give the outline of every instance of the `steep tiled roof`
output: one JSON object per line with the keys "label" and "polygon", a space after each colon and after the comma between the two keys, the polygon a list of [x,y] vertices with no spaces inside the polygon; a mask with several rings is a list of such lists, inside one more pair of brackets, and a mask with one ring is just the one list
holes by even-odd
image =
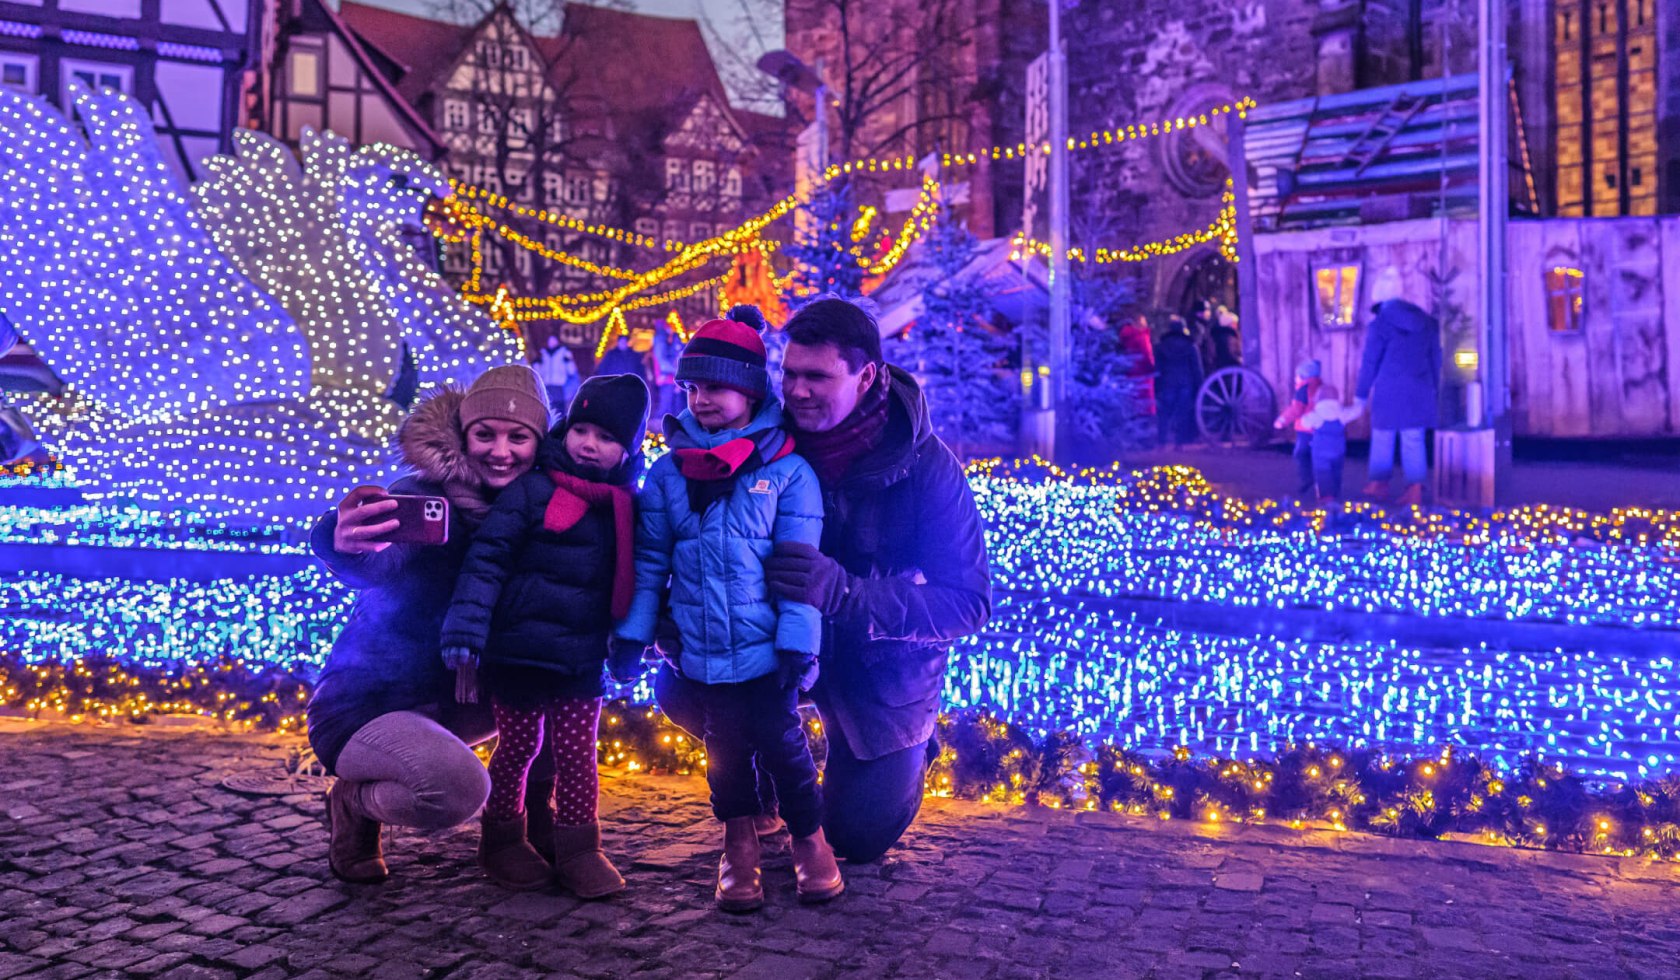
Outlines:
{"label": "steep tiled roof", "polygon": [[364,43],[388,59],[395,70],[392,80],[400,94],[415,106],[441,73],[453,63],[475,32],[476,27],[457,25],[344,0],[338,14]]}

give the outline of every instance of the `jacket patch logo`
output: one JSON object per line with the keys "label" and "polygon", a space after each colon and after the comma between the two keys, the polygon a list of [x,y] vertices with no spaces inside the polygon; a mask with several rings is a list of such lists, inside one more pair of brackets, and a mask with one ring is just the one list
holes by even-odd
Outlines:
{"label": "jacket patch logo", "polygon": [[749,493],[762,494],[769,494],[771,490],[770,482],[766,479],[759,479],[749,489]]}

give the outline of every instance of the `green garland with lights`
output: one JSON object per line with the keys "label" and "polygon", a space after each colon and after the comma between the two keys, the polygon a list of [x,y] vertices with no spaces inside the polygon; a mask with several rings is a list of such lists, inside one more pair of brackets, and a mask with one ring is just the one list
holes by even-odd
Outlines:
{"label": "green garland with lights", "polygon": [[[1039,737],[984,712],[959,712],[940,716],[938,727],[940,753],[927,774],[927,795],[1215,823],[1261,823],[1374,833],[1398,838],[1437,839],[1449,835],[1485,843],[1680,861],[1680,774],[1635,784],[1598,784],[1533,757],[1510,772],[1485,764],[1467,751],[1451,748],[1412,757],[1319,745],[1295,746],[1268,760],[1195,756],[1185,748],[1151,755],[1061,730]],[[301,674],[277,668],[252,667],[234,659],[176,670],[138,668],[107,660],[32,664],[0,654],[0,705],[34,718],[144,723],[157,716],[198,716],[243,731],[301,732],[310,684]],[[626,772],[697,773],[705,767],[704,747],[651,707],[616,698],[603,709],[598,746],[600,765]],[[822,723],[808,712],[806,727],[818,758],[825,754]]]}

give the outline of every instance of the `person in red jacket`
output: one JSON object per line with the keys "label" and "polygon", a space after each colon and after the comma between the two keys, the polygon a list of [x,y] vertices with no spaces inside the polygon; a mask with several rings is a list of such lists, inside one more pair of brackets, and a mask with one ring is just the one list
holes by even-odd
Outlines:
{"label": "person in red jacket", "polygon": [[1320,360],[1310,359],[1300,363],[1295,373],[1293,395],[1288,405],[1274,422],[1274,429],[1293,427],[1296,439],[1293,455],[1297,474],[1297,494],[1304,498],[1313,493],[1315,482],[1311,451],[1314,431],[1302,421],[1315,404],[1318,390],[1322,382],[1322,366]]}

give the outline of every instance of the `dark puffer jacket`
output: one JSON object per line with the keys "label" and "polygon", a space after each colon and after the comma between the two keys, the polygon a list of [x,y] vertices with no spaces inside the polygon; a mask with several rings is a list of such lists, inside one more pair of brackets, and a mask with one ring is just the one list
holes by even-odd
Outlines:
{"label": "dark puffer jacket", "polygon": [[1419,307],[1403,299],[1391,299],[1374,307],[1375,315],[1368,326],[1355,396],[1369,400],[1371,428],[1385,430],[1426,429],[1439,425],[1438,399],[1443,355],[1439,321]]}
{"label": "dark puffer jacket", "polygon": [[827,725],[840,731],[857,758],[870,760],[926,741],[933,733],[951,642],[983,628],[991,611],[990,572],[981,522],[960,462],[933,432],[925,399],[912,375],[890,366],[889,418],[881,445],[834,485],[823,485],[825,519],[821,549],[855,577],[838,613],[824,620],[822,670],[812,695]]}
{"label": "dark puffer jacket", "polygon": [[[546,529],[543,519],[557,488],[550,469],[583,477],[564,449],[565,421],[554,428],[540,449],[536,468],[504,490],[470,545],[442,630],[442,646],[467,648],[480,656],[484,687],[500,701],[531,707],[553,698],[596,697],[603,693],[602,673],[613,623],[610,611],[616,554],[614,515],[610,502],[590,507],[577,523],[563,532]],[[640,466],[640,451],[629,454],[605,482],[629,489]]]}
{"label": "dark puffer jacket", "polygon": [[347,621],[336,640],[308,705],[308,736],[315,753],[329,772],[334,772],[340,752],[358,729],[384,713],[419,709],[452,712],[454,675],[443,667],[439,640],[443,619],[479,515],[487,512],[491,502],[466,454],[458,415],[463,392],[446,388],[418,405],[400,429],[398,443],[403,463],[416,472],[391,484],[391,493],[447,496],[452,502],[447,540],[441,547],[395,544],[375,554],[345,555],[333,549],[337,510],[327,512],[313,527],[310,548],[333,576],[359,590]]}

